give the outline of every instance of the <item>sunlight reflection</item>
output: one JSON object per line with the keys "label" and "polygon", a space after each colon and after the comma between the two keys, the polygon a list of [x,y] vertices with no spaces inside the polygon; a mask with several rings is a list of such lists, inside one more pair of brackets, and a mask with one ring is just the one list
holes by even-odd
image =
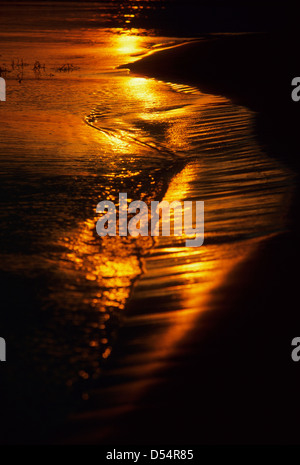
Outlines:
{"label": "sunlight reflection", "polygon": [[143,46],[144,40],[142,36],[132,35],[129,33],[123,33],[114,37],[115,43],[115,51],[120,54],[124,54],[133,55],[138,53],[142,53],[144,51],[144,47]]}
{"label": "sunlight reflection", "polygon": [[[159,87],[157,89],[156,83],[152,79],[140,77],[132,77],[124,82],[124,90],[130,94],[134,100],[139,101],[143,107],[143,112],[150,109],[156,106],[163,102]],[[146,114],[148,117],[153,115]]]}
{"label": "sunlight reflection", "polygon": [[[237,265],[245,260],[257,247],[260,239],[251,239],[235,244],[234,248],[229,244],[205,244],[199,248],[192,249],[181,246],[181,238],[175,237],[155,237],[156,244],[145,259],[145,266],[147,273],[139,281],[135,289],[135,302],[147,302],[148,311],[137,314],[132,318],[132,324],[141,325],[156,328],[149,337],[142,353],[137,358],[143,360],[139,366],[139,376],[150,377],[156,368],[162,368],[171,356],[175,357],[180,348],[180,341],[199,323],[202,313],[212,310],[212,298],[213,292],[226,282],[228,275]],[[164,199],[170,202],[176,199],[185,199],[190,197],[192,183],[200,175],[194,164],[189,164],[172,179]],[[160,305],[157,310],[155,303],[159,298]],[[147,382],[143,388],[147,389]]]}

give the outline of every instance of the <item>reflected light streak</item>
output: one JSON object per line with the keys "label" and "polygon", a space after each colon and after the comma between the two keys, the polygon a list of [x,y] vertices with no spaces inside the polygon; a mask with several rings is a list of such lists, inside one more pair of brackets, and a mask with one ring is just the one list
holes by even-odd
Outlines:
{"label": "reflected light streak", "polygon": [[[153,327],[142,351],[134,359],[136,366],[133,370],[138,369],[138,380],[143,376],[144,382],[137,396],[142,396],[153,381],[153,374],[157,369],[161,370],[169,364],[170,359],[176,360],[176,353],[182,355],[181,341],[186,340],[190,331],[199,324],[202,313],[212,310],[212,297],[214,290],[220,288],[232,270],[254,252],[260,239],[251,239],[235,244],[234,248],[229,244],[205,244],[199,248],[193,249],[180,246],[181,237],[155,237],[156,245],[145,259],[145,267],[147,272],[139,281],[135,289],[135,299],[139,302],[148,302],[149,312],[141,315],[137,314],[132,317],[131,325]],[[193,169],[193,164],[186,166],[178,175],[173,178],[164,199],[171,203],[174,199],[184,199],[189,198],[192,181],[199,173]],[[151,301],[156,302],[160,298],[160,308],[156,310],[151,305]],[[135,400],[138,393],[135,390]]]}

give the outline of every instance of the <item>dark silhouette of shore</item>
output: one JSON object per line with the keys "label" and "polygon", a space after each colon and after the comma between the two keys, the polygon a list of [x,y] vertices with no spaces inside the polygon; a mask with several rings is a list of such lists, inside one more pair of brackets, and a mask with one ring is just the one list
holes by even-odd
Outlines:
{"label": "dark silhouette of shore", "polygon": [[243,105],[258,112],[257,119],[257,131],[262,143],[266,143],[273,153],[278,153],[280,157],[284,158],[284,162],[299,168],[297,125],[297,119],[300,114],[300,106],[290,98],[292,89],[291,83],[292,78],[298,75],[299,71],[295,54],[295,45],[300,38],[294,34],[262,33],[260,34],[223,35],[215,35],[196,41],[150,55],[140,60],[122,67],[129,68],[132,72],[155,77],[159,79],[176,81],[198,86],[202,92],[221,94],[229,98],[235,103]]}

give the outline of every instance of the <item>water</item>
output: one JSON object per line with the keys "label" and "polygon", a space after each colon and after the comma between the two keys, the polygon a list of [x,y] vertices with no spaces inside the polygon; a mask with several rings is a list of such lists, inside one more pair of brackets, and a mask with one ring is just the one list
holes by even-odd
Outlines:
{"label": "water", "polygon": [[[224,97],[204,94],[199,90],[180,83],[168,83],[132,75],[116,67],[151,51],[178,43],[184,39],[159,36],[154,30],[109,28],[104,18],[102,26],[92,24],[91,5],[78,5],[74,8],[64,4],[60,7],[71,13],[67,22],[60,22],[62,11],[48,7],[40,22],[36,22],[36,10],[29,10],[21,26],[14,24],[12,10],[7,8],[1,22],[1,63],[7,83],[7,103],[1,105],[1,193],[4,203],[1,213],[1,273],[4,310],[1,323],[1,334],[7,341],[11,380],[22,380],[23,392],[15,385],[8,395],[28,403],[25,409],[37,411],[44,405],[73,411],[80,401],[92,398],[98,407],[123,406],[155,379],[155,371],[176,354],[177,343],[186,336],[202,312],[210,310],[210,297],[226,279],[235,266],[256,250],[257,243],[285,229],[282,205],[288,205],[292,191],[290,184],[292,173],[265,154],[257,144],[253,127],[254,116],[248,109],[234,105]],[[119,192],[127,192],[129,200],[205,200],[205,243],[200,249],[185,248],[185,237],[143,238],[98,237],[95,231],[97,202],[106,199],[117,203]],[[107,371],[107,364],[117,344],[120,325],[125,332],[125,342],[117,351],[114,372]],[[42,66],[33,69],[37,60]]]}

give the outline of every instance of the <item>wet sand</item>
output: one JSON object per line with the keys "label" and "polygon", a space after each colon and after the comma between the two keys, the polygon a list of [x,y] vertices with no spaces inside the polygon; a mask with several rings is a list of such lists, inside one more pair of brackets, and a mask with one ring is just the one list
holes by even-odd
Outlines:
{"label": "wet sand", "polygon": [[[261,243],[256,252],[233,270],[226,282],[216,293],[211,302],[214,311],[205,315],[180,345],[183,353],[180,363],[161,375],[166,377],[170,374],[168,382],[164,381],[146,398],[152,407],[138,409],[136,415],[127,418],[133,426],[126,438],[135,437],[143,444],[151,434],[152,441],[212,444],[258,443],[285,444],[299,443],[297,420],[299,413],[297,394],[300,379],[298,367],[290,358],[290,342],[298,330],[300,321],[297,284],[297,266],[299,259],[299,177],[297,177],[293,199],[289,211],[284,203],[281,210],[288,215],[288,231]],[[290,77],[296,74],[292,44],[296,37],[259,35],[257,36],[231,37],[204,43],[186,45],[180,49],[158,53],[130,66],[131,71],[154,75],[161,78],[197,83],[200,89],[223,94],[257,111],[256,127],[259,140],[268,153],[299,172],[299,144],[296,127],[300,110],[290,98]],[[137,428],[142,419],[146,429],[142,432]],[[164,419],[158,413],[164,410]],[[122,430],[119,438],[124,438]],[[205,331],[199,329],[204,325]]]}
{"label": "wet sand", "polygon": [[[282,215],[287,217],[287,230],[274,235],[259,243],[252,252],[233,268],[222,284],[209,293],[209,311],[183,318],[187,331],[176,341],[175,349],[153,357],[153,345],[148,356],[159,363],[137,382],[123,386],[122,392],[116,391],[115,396],[122,399],[118,408],[94,411],[75,418],[70,428],[69,442],[113,444],[291,444],[299,442],[297,420],[300,412],[297,397],[299,374],[298,366],[291,359],[291,339],[297,335],[300,319],[297,301],[297,263],[300,255],[297,240],[299,233],[299,185],[297,176],[293,181],[293,197],[291,203],[282,203]],[[181,83],[197,84],[201,90],[228,95],[234,100],[256,110],[256,126],[259,140],[267,153],[298,172],[299,160],[299,144],[294,130],[298,109],[290,103],[289,66],[281,66],[277,60],[276,38],[260,36],[248,36],[244,38],[217,39],[213,43],[201,42],[154,54],[129,66],[133,72]],[[143,313],[147,314],[151,307],[164,308],[164,297],[151,299],[151,291],[143,289],[143,278],[128,308],[128,316],[140,314],[141,306],[138,297],[139,292],[149,299],[142,302]],[[118,359],[124,348],[128,349],[134,331],[138,328],[137,323],[132,329],[122,328],[118,354],[114,355],[118,374]],[[265,68],[259,67],[264,61],[266,48],[272,43],[272,57]],[[226,60],[219,62],[213,60],[214,53],[220,58],[226,45]],[[270,85],[269,69],[278,70]],[[229,55],[233,58],[230,64],[236,63],[234,67],[224,67]],[[237,60],[236,50],[244,51],[244,59]],[[281,94],[283,79],[287,96]],[[208,72],[212,62],[215,76]],[[252,73],[244,75],[246,65]],[[270,93],[266,97],[265,90],[267,84]],[[255,57],[249,52],[256,49]],[[134,389],[137,395],[129,396]]]}
{"label": "wet sand", "polygon": [[[298,367],[290,360],[290,342],[298,327],[299,317],[297,306],[297,280],[287,276],[284,268],[294,261],[294,248],[289,246],[290,234],[269,241],[253,256],[235,269],[223,287],[219,288],[210,304],[211,311],[194,324],[194,328],[177,348],[178,352],[169,359],[169,364],[156,372],[156,378],[145,385],[130,385],[131,389],[144,392],[143,396],[130,405],[132,399],[127,397],[127,408],[96,410],[76,418],[68,427],[68,433],[64,430],[58,441],[70,443],[105,444],[245,444],[297,444],[299,440],[297,422],[298,411],[297,396],[299,381]],[[114,397],[123,399],[128,392],[116,392]]]}
{"label": "wet sand", "polygon": [[[133,425],[126,438],[135,437],[143,444],[149,435],[154,442],[167,442],[213,444],[259,443],[283,444],[299,442],[297,420],[299,413],[297,394],[300,379],[298,367],[290,359],[290,342],[299,329],[300,318],[298,305],[297,276],[299,224],[299,178],[298,178],[291,207],[287,213],[282,205],[283,212],[288,214],[289,230],[260,244],[256,253],[234,269],[227,281],[216,293],[211,302],[214,311],[205,315],[180,346],[183,353],[180,364],[162,373],[163,378],[170,376],[168,382],[163,381],[146,397],[151,407],[140,409],[126,420]],[[290,77],[295,74],[292,43],[296,38],[260,35],[217,39],[211,42],[190,44],[176,50],[158,53],[130,66],[131,71],[154,75],[160,78],[196,83],[202,91],[207,90],[223,94],[257,111],[256,127],[260,141],[270,154],[299,172],[299,145],[295,123],[299,120],[299,109],[290,98]],[[141,432],[137,426],[141,421],[148,426]],[[120,431],[120,440],[124,439],[124,430]],[[164,417],[159,416],[164,410]]]}

